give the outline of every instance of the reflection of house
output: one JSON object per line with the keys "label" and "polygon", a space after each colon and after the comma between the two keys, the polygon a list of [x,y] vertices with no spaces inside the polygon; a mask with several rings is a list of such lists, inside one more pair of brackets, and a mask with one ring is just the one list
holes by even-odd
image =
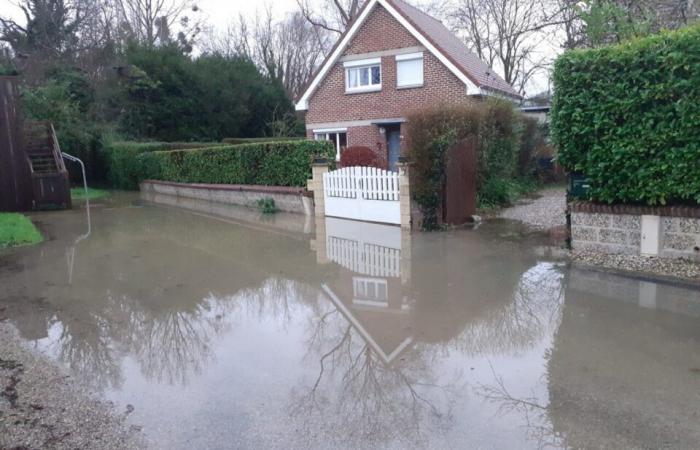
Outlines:
{"label": "reflection of house", "polygon": [[326,248],[328,260],[335,262],[341,267],[337,277],[323,285],[323,289],[335,306],[375,352],[388,365],[413,342],[410,324],[411,301],[402,286],[402,271],[406,272],[409,267],[402,267],[402,231],[399,227],[331,218],[326,218]]}
{"label": "reflection of house", "polygon": [[411,234],[397,227],[325,217],[316,224],[317,234],[315,244],[318,262],[334,262],[337,270],[327,270],[323,289],[337,308],[385,362],[390,363],[412,342],[436,343],[449,341],[457,336],[474,333],[469,343],[475,353],[486,350],[505,351],[524,344],[533,331],[530,321],[511,317],[514,312],[533,305],[515,305],[516,290],[521,290],[522,274],[535,263],[526,258],[513,257],[514,245],[495,236],[493,240],[466,232],[458,239],[441,236],[427,240],[424,235],[412,240]]}

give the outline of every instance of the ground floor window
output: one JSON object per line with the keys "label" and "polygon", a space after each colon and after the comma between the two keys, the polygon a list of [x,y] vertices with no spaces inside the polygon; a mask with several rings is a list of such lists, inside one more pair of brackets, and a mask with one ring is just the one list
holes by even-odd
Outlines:
{"label": "ground floor window", "polygon": [[328,140],[334,143],[336,151],[336,161],[339,161],[341,152],[347,147],[347,134],[346,130],[314,130],[314,140]]}

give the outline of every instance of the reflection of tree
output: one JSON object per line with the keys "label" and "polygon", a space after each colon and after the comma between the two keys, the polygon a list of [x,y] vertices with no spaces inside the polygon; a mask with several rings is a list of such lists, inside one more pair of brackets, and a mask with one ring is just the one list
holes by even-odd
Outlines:
{"label": "reflection of tree", "polygon": [[293,309],[299,307],[299,301],[318,298],[318,292],[304,283],[273,277],[266,280],[257,289],[242,289],[234,295],[226,296],[210,294],[186,309],[167,309],[160,311],[147,308],[146,303],[126,295],[116,295],[110,291],[105,296],[103,307],[96,311],[83,311],[78,318],[64,313],[54,321],[60,332],[58,337],[52,344],[59,359],[70,366],[83,378],[97,387],[119,387],[123,378],[120,359],[127,353],[134,356],[144,377],[160,382],[187,384],[189,377],[200,372],[210,361],[212,340],[230,327],[224,318],[237,311],[244,311],[260,317],[275,317],[285,324],[292,320]]}
{"label": "reflection of tree", "polygon": [[465,352],[473,354],[486,354],[518,352],[529,348],[557,324],[560,319],[561,309],[563,304],[565,287],[563,281],[564,274],[560,267],[546,262],[535,266],[523,274],[517,287],[512,301],[504,305],[500,309],[492,311],[477,321],[470,324],[453,344]]}
{"label": "reflection of tree", "polygon": [[120,359],[124,351],[133,354],[139,363],[144,376],[155,379],[161,382],[186,384],[189,374],[199,372],[210,356],[209,343],[212,337],[221,331],[222,325],[218,319],[217,305],[209,299],[199,305],[192,311],[168,311],[154,317],[141,307],[138,301],[124,297],[118,299],[109,297],[109,306],[89,322],[74,326],[70,320],[62,320],[60,337],[54,342],[58,349],[57,356],[86,380],[99,387],[119,387],[122,381]]}
{"label": "reflection of tree", "polygon": [[550,447],[561,448],[565,438],[556,432],[549,417],[550,408],[542,403],[535,395],[523,397],[511,395],[502,377],[497,374],[495,370],[491,365],[494,384],[490,385],[482,385],[476,388],[476,393],[486,400],[497,405],[499,414],[512,413],[520,415],[523,419],[529,435],[538,442],[540,448]]}
{"label": "reflection of tree", "polygon": [[93,386],[110,386],[119,387],[123,381],[118,355],[110,338],[104,334],[104,330],[101,326],[100,321],[96,320],[88,324],[82,323],[76,326],[70,321],[62,320],[53,325],[60,328],[60,334],[51,345],[56,348],[58,359],[67,364],[84,380],[89,380]]}
{"label": "reflection of tree", "polygon": [[294,396],[290,416],[302,422],[299,426],[309,428],[316,427],[321,417],[327,433],[335,435],[342,434],[342,444],[351,447],[356,444],[396,439],[415,445],[427,436],[427,427],[439,428],[447,426],[450,422],[452,405],[458,398],[454,384],[440,385],[435,382],[427,349],[413,349],[392,365],[386,364],[329,302],[314,316],[310,329],[306,360],[319,362],[318,374]]}
{"label": "reflection of tree", "polygon": [[[524,273],[515,293],[514,301],[504,309],[500,323],[492,322],[485,326],[490,328],[487,336],[481,335],[472,329],[467,330],[466,335],[473,339],[479,352],[488,353],[524,350],[543,338],[547,333],[554,334],[560,323],[566,288],[565,276],[558,266],[546,263],[537,265]],[[552,408],[534,394],[527,396],[516,396],[511,393],[502,376],[490,365],[494,383],[477,385],[474,392],[487,401],[498,405],[498,414],[513,413],[519,415],[526,425],[530,436],[538,442],[540,447],[562,447],[563,438],[555,431],[549,416]],[[546,387],[547,380],[541,378],[540,382]],[[490,345],[484,346],[485,338],[489,339]]]}

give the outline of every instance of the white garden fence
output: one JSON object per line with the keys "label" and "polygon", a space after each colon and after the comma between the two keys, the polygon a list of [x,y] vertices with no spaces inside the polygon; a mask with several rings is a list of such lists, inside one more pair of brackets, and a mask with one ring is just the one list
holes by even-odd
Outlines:
{"label": "white garden fence", "polygon": [[327,216],[382,223],[401,224],[399,194],[399,174],[391,171],[369,167],[348,167],[323,174],[325,214]]}

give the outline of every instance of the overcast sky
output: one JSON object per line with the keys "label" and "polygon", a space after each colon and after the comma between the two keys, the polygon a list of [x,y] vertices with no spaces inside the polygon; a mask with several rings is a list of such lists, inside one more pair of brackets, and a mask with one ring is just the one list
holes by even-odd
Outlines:
{"label": "overcast sky", "polygon": [[[239,13],[254,19],[256,12],[263,14],[267,4],[272,6],[272,11],[279,19],[294,11],[298,8],[296,0],[195,0],[201,11],[203,22],[217,30],[225,30],[230,23],[238,19]],[[23,14],[17,6],[18,0],[0,0],[0,15],[5,17],[10,16],[19,21],[23,20]],[[547,76],[540,74],[530,82],[527,90],[529,95],[548,88]],[[420,4],[426,2],[419,0],[411,0],[412,4]],[[544,49],[549,53],[552,49]]]}
{"label": "overcast sky", "polygon": [[[297,8],[297,4],[295,0],[277,0],[268,2],[257,0],[199,0],[195,2],[201,9],[208,23],[220,29],[225,29],[229,22],[237,18],[240,13],[253,17],[257,9],[262,10],[266,4],[273,5],[273,10],[275,14],[282,16],[287,13],[293,11]],[[19,20],[23,19],[23,14],[17,6],[18,0],[0,0],[0,14],[3,16],[11,16]]]}

